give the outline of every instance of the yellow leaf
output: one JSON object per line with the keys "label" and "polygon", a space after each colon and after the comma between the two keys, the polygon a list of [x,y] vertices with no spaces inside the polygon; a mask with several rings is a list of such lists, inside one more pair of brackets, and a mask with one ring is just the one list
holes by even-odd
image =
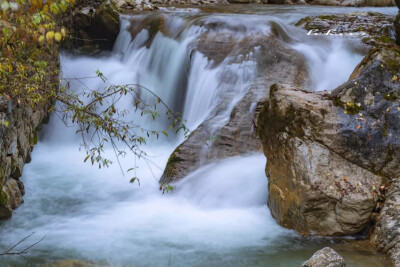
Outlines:
{"label": "yellow leaf", "polygon": [[45,39],[45,36],[41,35],[38,39],[39,44],[40,44],[44,43]]}
{"label": "yellow leaf", "polygon": [[50,31],[46,33],[46,39],[48,42],[52,42],[54,37],[54,32],[52,31]]}
{"label": "yellow leaf", "polygon": [[56,32],[54,35],[54,37],[55,41],[60,42],[62,39],[62,34],[60,32]]}

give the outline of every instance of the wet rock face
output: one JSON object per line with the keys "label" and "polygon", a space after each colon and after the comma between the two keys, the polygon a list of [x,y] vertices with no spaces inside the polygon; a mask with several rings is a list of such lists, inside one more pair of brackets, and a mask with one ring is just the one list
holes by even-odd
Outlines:
{"label": "wet rock face", "polygon": [[[163,175],[160,180],[160,184],[164,185],[179,180],[199,167],[217,160],[262,150],[262,146],[257,136],[257,131],[255,127],[255,118],[259,111],[257,104],[263,102],[268,97],[270,85],[275,82],[289,81],[300,86],[308,80],[308,75],[303,57],[295,51],[279,41],[275,34],[258,38],[235,42],[227,47],[225,42],[220,42],[220,38],[201,37],[200,39],[208,41],[194,44],[196,48],[215,62],[222,61],[219,54],[213,51],[228,51],[231,57],[232,63],[240,63],[235,55],[247,55],[253,47],[259,47],[256,59],[257,67],[260,71],[248,90],[232,110],[228,121],[221,122],[220,114],[225,113],[233,98],[237,96],[234,92],[224,95],[223,99],[204,122],[173,152],[168,162]],[[238,74],[227,71],[222,77],[220,86],[235,86],[236,79],[230,79]]]}
{"label": "wet rock face", "polygon": [[48,105],[45,104],[36,108],[33,110],[29,107],[17,107],[11,104],[11,113],[8,109],[9,101],[4,98],[0,98],[0,118],[3,123],[0,126],[0,219],[6,219],[12,216],[12,211],[18,207],[23,203],[24,185],[19,179],[22,175],[23,167],[26,162],[30,162],[32,150],[37,141],[37,129],[42,121],[47,115]]}
{"label": "wet rock face", "polygon": [[78,39],[74,40],[73,45],[78,48],[85,47],[84,51],[88,54],[98,52],[97,49],[106,49],[111,50],[118,35],[120,29],[118,8],[115,1],[107,0],[101,3],[94,1],[91,5],[78,8],[73,13],[73,19],[72,21],[73,25],[72,30],[74,30]]}
{"label": "wet rock face", "polygon": [[393,182],[391,187],[386,195],[386,200],[382,209],[379,215],[376,220],[375,224],[374,229],[370,238],[371,242],[380,250],[384,252],[389,254],[395,266],[400,266],[400,182],[399,178]]}
{"label": "wet rock face", "polygon": [[364,37],[389,36],[393,29],[393,22],[394,20],[392,16],[371,12],[366,13],[356,12],[356,13],[337,15],[322,15],[314,17],[306,17],[300,20],[296,25],[296,26],[304,28],[312,34],[325,34],[329,32],[332,34],[347,34],[358,35]]}
{"label": "wet rock face", "polygon": [[336,251],[331,248],[327,247],[324,248],[318,251],[307,261],[303,263],[301,267],[345,267],[346,265],[345,261],[344,260]]}
{"label": "wet rock face", "polygon": [[399,100],[400,85],[396,77],[399,73],[397,63],[399,59],[395,51],[383,49],[370,53],[358,67],[354,74],[355,78],[330,93],[310,93],[285,85],[276,85],[271,87],[271,95],[264,108],[260,113],[258,121],[259,132],[267,159],[266,173],[269,178],[269,198],[268,203],[272,214],[282,226],[295,229],[301,233],[331,236],[355,234],[369,225],[372,214],[380,194],[379,188],[383,178],[387,179],[395,177],[400,173],[400,155],[394,151],[400,151],[400,104]]}
{"label": "wet rock face", "polygon": [[[400,63],[399,48],[372,50],[358,66],[352,75],[353,80],[341,86],[332,92],[331,98],[335,104],[343,108],[347,114],[343,113],[342,116],[349,116],[353,118],[352,124],[342,124],[343,133],[340,137],[342,138],[342,147],[339,153],[344,154],[346,159],[357,164],[361,167],[387,178],[391,178],[398,177],[400,170],[400,154],[396,152],[400,150],[400,106],[400,84],[399,80],[400,70]],[[355,131],[350,128],[355,127]]]}

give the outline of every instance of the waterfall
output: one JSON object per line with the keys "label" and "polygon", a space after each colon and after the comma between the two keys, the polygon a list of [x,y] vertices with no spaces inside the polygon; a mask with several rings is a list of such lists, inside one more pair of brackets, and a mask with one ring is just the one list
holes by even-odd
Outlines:
{"label": "waterfall", "polygon": [[[236,157],[203,166],[176,184],[175,191],[163,195],[159,190],[158,180],[172,151],[185,139],[170,132],[170,138],[151,139],[145,149],[152,162],[137,159],[130,155],[120,160],[125,169],[136,163],[140,184],[129,184],[130,174],[122,174],[116,161],[109,169],[99,170],[83,162],[85,155],[79,150],[80,136],[75,135],[75,128],[65,126],[58,116],[52,116],[49,124],[44,127],[40,140],[32,155],[33,162],[25,167],[23,178],[26,190],[25,204],[16,211],[12,220],[0,223],[0,251],[33,231],[38,239],[45,235],[45,239],[31,250],[29,260],[32,264],[41,264],[53,261],[76,259],[114,266],[298,266],[318,248],[331,244],[330,240],[305,239],[277,224],[270,214],[267,206],[268,184],[264,169],[266,160],[263,154],[253,154]],[[173,110],[180,113],[190,129],[194,130],[205,120],[211,117],[216,118],[214,127],[219,127],[227,122],[233,109],[251,87],[264,73],[257,61],[261,55],[258,46],[243,49],[256,37],[269,36],[274,30],[281,42],[303,54],[311,75],[310,90],[332,89],[346,81],[362,57],[361,52],[354,56],[354,47],[360,46],[358,41],[325,37],[315,38],[307,36],[306,32],[291,25],[299,16],[299,9],[308,14],[321,13],[322,7],[274,7],[259,10],[233,6],[229,12],[194,9],[165,9],[147,14],[121,15],[121,30],[112,52],[92,57],[61,54],[61,67],[63,78],[91,77],[99,69],[107,78],[106,82],[91,78],[70,81],[74,91],[99,89],[112,84],[140,84],[157,94]],[[117,106],[129,110],[128,118],[147,128],[163,129],[172,123],[164,116],[154,121],[138,115],[134,110],[132,97],[125,97]],[[364,262],[380,265],[379,256],[363,252]],[[22,258],[3,258],[6,266],[27,264]],[[115,160],[112,149],[106,149],[105,156]],[[157,101],[151,95],[142,94],[146,101]],[[345,249],[357,253],[354,247],[343,245]],[[352,9],[341,8],[334,12],[345,12]],[[159,106],[160,115],[166,111]],[[255,102],[248,111],[255,109]]]}

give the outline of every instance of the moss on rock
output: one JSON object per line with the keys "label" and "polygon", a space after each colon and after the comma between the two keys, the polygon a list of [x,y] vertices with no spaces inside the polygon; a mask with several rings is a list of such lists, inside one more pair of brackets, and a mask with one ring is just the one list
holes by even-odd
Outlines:
{"label": "moss on rock", "polygon": [[8,198],[6,193],[2,190],[0,190],[0,206],[1,206],[5,207],[8,203]]}

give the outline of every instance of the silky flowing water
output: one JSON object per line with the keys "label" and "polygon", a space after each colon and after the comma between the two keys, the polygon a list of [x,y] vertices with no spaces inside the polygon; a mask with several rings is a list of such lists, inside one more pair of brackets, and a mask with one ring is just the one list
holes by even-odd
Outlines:
{"label": "silky flowing water", "polygon": [[[135,164],[141,184],[129,184],[130,175],[124,176],[116,162],[109,168],[100,170],[82,162],[86,154],[79,150],[80,137],[75,135],[75,128],[65,126],[58,116],[53,115],[48,125],[41,131],[40,140],[33,153],[31,163],[25,166],[22,179],[26,187],[25,203],[15,211],[11,219],[0,223],[0,250],[30,234],[36,232],[22,247],[26,246],[46,236],[44,240],[31,249],[25,258],[14,256],[0,258],[0,266],[31,266],[63,260],[77,259],[105,266],[299,266],[316,251],[325,246],[331,246],[343,256],[349,266],[388,266],[387,258],[353,237],[344,239],[305,238],[279,226],[271,216],[267,206],[268,183],[264,171],[266,160],[262,154],[252,154],[216,162],[198,169],[176,184],[176,190],[166,194],[160,193],[158,182],[170,154],[183,140],[183,136],[170,133],[170,138],[151,139],[145,148],[151,163],[128,156],[120,161],[125,170]],[[116,42],[113,52],[94,57],[61,55],[62,77],[91,77],[99,69],[107,78],[106,84],[98,79],[69,80],[76,91],[88,88],[100,88],[110,84],[139,84],[153,90],[174,110],[180,112],[192,131],[222,102],[225,106],[224,111],[218,114],[220,124],[226,122],[233,107],[246,92],[260,71],[256,63],[257,47],[248,53],[232,60],[229,55],[217,63],[198,51],[194,51],[192,45],[204,32],[216,36],[228,33],[239,38],[270,34],[272,23],[279,26],[280,41],[302,53],[307,61],[311,79],[308,86],[312,90],[330,90],[345,82],[365,52],[359,40],[353,37],[325,36],[313,37],[292,25],[306,15],[347,13],[357,11],[373,11],[395,15],[396,8],[354,8],[233,5],[212,8],[166,9],[152,13],[121,16],[121,32]],[[132,111],[127,118],[135,120],[144,127],[163,129],[172,123],[162,116],[154,122],[135,114],[131,98],[127,97],[118,106]],[[162,27],[152,25],[154,18],[162,18]],[[106,150],[106,154],[113,160],[113,150]],[[150,95],[143,98],[152,102]]]}

